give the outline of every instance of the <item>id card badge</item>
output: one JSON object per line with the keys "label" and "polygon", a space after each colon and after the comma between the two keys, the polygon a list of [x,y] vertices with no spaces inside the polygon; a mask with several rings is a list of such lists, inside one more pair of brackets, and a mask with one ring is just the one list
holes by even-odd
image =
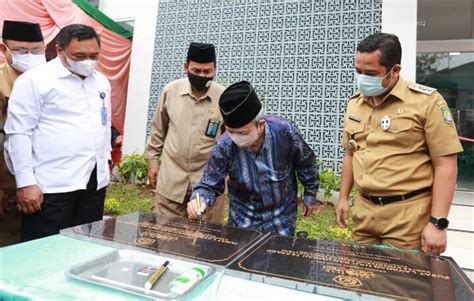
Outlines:
{"label": "id card badge", "polygon": [[219,121],[214,121],[210,119],[209,119],[207,127],[205,134],[206,136],[211,137],[213,138],[217,136],[218,131],[220,123]]}
{"label": "id card badge", "polygon": [[105,126],[107,125],[107,111],[105,107],[102,107],[101,110],[101,115],[102,125]]}

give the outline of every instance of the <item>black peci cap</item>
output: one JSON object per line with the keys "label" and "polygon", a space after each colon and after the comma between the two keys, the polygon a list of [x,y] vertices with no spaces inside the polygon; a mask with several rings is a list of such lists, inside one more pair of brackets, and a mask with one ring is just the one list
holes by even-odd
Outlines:
{"label": "black peci cap", "polygon": [[214,45],[210,44],[200,43],[193,43],[195,42],[191,43],[188,49],[187,57],[187,61],[192,61],[200,63],[206,63],[215,62],[216,60],[216,56],[215,49]]}
{"label": "black peci cap", "polygon": [[8,40],[12,40],[26,42],[41,42],[44,40],[42,35],[41,28],[39,24],[35,23],[16,21],[5,20],[3,23],[2,39]]}
{"label": "black peci cap", "polygon": [[250,83],[246,81],[242,81],[233,84],[226,88],[222,95],[220,97],[219,106],[225,125],[232,128],[239,128],[251,122],[258,114],[261,111],[262,105],[258,97]]}

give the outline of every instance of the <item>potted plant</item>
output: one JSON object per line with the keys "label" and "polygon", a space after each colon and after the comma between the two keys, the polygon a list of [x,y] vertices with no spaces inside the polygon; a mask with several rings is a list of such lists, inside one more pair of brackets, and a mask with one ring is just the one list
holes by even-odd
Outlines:
{"label": "potted plant", "polygon": [[121,161],[118,165],[118,169],[121,175],[122,180],[126,183],[139,184],[145,184],[147,179],[148,166],[147,161],[143,154],[132,153],[134,154],[128,154],[123,156]]}
{"label": "potted plant", "polygon": [[323,202],[329,203],[336,204],[339,198],[340,182],[340,177],[330,168],[326,168],[319,174],[320,188],[318,192],[317,199]]}

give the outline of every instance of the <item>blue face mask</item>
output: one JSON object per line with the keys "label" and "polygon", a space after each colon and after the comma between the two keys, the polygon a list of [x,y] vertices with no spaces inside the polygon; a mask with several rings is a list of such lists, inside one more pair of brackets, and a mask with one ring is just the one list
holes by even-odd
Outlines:
{"label": "blue face mask", "polygon": [[376,76],[372,76],[361,74],[356,73],[356,78],[359,89],[365,96],[379,96],[386,92],[387,88],[382,85],[382,83],[385,78],[392,71],[389,71],[386,75],[382,77]]}

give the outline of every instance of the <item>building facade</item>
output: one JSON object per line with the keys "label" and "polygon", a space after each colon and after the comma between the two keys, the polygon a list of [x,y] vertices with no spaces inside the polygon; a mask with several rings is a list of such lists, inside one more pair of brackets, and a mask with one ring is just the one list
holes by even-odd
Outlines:
{"label": "building facade", "polygon": [[183,76],[183,65],[189,42],[204,42],[216,45],[218,66],[217,80],[226,85],[245,79],[252,83],[263,101],[266,112],[288,118],[296,122],[305,138],[325,167],[329,167],[338,170],[343,151],[340,144],[343,119],[347,100],[356,90],[354,79],[354,56],[357,42],[370,34],[381,30],[382,0],[317,0],[297,1],[249,0],[243,1],[209,0],[195,1],[159,1],[149,106],[147,118],[148,129],[163,87],[166,83]]}

